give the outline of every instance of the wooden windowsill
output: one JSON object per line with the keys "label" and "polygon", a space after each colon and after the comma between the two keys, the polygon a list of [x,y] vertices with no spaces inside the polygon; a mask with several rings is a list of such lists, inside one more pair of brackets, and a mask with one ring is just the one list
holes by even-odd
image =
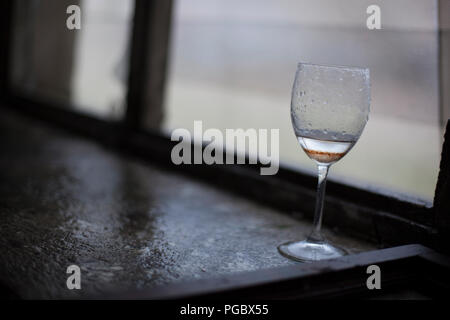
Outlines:
{"label": "wooden windowsill", "polygon": [[[288,240],[303,239],[312,226],[309,220],[296,219],[283,212],[185,176],[126,155],[116,153],[94,142],[83,139],[10,112],[3,112],[0,122],[2,153],[0,160],[2,206],[0,215],[2,230],[1,245],[3,249],[0,279],[22,298],[65,298],[94,295],[105,291],[155,286],[189,280],[213,278],[217,276],[298,264],[281,256],[277,251],[277,245]],[[325,229],[326,233],[334,241],[354,253],[376,249],[377,245]],[[66,288],[66,268],[73,263],[80,266],[83,276],[83,291],[71,291]]]}

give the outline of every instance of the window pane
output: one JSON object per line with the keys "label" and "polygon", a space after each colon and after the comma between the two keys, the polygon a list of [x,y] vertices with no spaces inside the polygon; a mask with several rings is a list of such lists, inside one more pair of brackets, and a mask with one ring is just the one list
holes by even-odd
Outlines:
{"label": "window pane", "polygon": [[[96,116],[113,120],[123,116],[126,93],[126,80],[128,69],[128,45],[131,18],[134,1],[130,0],[53,0],[39,1],[19,0],[14,2],[15,6],[12,61],[11,75],[11,85],[16,92],[59,104]],[[66,12],[68,5],[78,5],[81,10],[81,30],[69,30],[66,26],[66,19],[70,16]]]}
{"label": "window pane", "polygon": [[333,166],[330,175],[359,185],[380,186],[389,190],[412,194],[431,200],[434,192],[440,158],[441,130],[439,122],[438,88],[437,5],[435,1],[415,0],[378,1],[381,10],[382,30],[369,30],[366,26],[367,8],[373,1],[349,0],[342,1],[272,0],[221,1],[217,0],[177,0],[175,7],[168,82],[166,95],[164,129],[168,131],[181,127],[193,130],[193,120],[203,120],[203,128],[280,128],[280,160],[288,165],[315,170],[314,164],[302,151],[294,135],[290,120],[290,93],[297,63],[302,62],[331,65],[365,66],[370,68],[372,88],[371,114],[366,128],[357,144],[345,158]]}

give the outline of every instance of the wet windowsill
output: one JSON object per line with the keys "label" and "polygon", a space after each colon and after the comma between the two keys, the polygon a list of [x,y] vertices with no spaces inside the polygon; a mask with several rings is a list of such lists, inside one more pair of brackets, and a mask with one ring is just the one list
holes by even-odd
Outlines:
{"label": "wet windowsill", "polygon": [[[298,220],[284,213],[194,179],[137,159],[113,152],[100,145],[12,113],[4,112],[0,118],[0,139],[3,149],[0,158],[0,215],[2,258],[0,281],[20,296],[26,298],[61,298],[96,294],[113,289],[143,288],[190,280],[216,277],[220,275],[296,264],[278,254],[277,245],[285,241],[303,238],[311,227],[310,221]],[[376,249],[375,245],[334,233],[326,228],[325,233],[337,243],[354,252]],[[73,263],[81,267],[83,290],[71,291],[66,288],[66,268]]]}

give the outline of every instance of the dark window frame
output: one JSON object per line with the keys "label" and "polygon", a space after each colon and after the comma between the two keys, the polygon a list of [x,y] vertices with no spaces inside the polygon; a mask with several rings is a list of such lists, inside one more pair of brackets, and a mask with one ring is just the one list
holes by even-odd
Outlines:
{"label": "dark window frame", "polygon": [[[2,104],[24,113],[96,140],[120,151],[135,154],[183,174],[190,175],[294,215],[299,211],[303,211],[308,218],[312,218],[316,184],[316,178],[308,173],[281,167],[276,176],[260,176],[257,165],[186,165],[174,166],[170,159],[170,150],[175,144],[168,136],[156,130],[143,129],[142,120],[147,112],[161,109],[164,89],[170,32],[172,0],[135,0],[133,25],[132,29],[126,113],[124,121],[116,122],[106,121],[73,111],[67,106],[62,106],[19,95],[12,91],[8,83],[9,53],[13,0],[1,1],[0,13],[3,32],[0,39],[2,46],[0,54],[0,89]],[[447,250],[449,245],[442,246],[443,231],[449,231],[448,214],[445,198],[448,194],[448,185],[440,182],[448,180],[448,168],[441,164],[441,170],[439,178],[440,190],[436,195],[433,206],[418,199],[399,196],[389,196],[381,189],[370,191],[347,185],[338,181],[329,181],[328,186],[326,203],[328,215],[325,223],[338,228],[343,232],[378,243],[380,247],[413,243],[418,242],[431,247]],[[144,96],[144,92],[149,90],[151,95]]]}

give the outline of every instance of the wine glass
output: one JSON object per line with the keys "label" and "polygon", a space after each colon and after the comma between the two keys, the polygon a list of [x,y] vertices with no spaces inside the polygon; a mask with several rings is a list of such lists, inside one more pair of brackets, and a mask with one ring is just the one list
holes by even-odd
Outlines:
{"label": "wine glass", "polygon": [[346,251],[328,242],[321,232],[326,181],[329,167],[347,154],[359,138],[367,122],[370,108],[370,80],[369,69],[353,67],[324,66],[304,63],[299,62],[293,86],[291,101],[291,119],[295,134],[301,146],[307,155],[317,164],[318,172],[318,184],[314,217],[313,230],[305,240],[285,243],[278,247],[279,252],[283,255],[294,260],[305,262],[335,258],[345,255]]}

